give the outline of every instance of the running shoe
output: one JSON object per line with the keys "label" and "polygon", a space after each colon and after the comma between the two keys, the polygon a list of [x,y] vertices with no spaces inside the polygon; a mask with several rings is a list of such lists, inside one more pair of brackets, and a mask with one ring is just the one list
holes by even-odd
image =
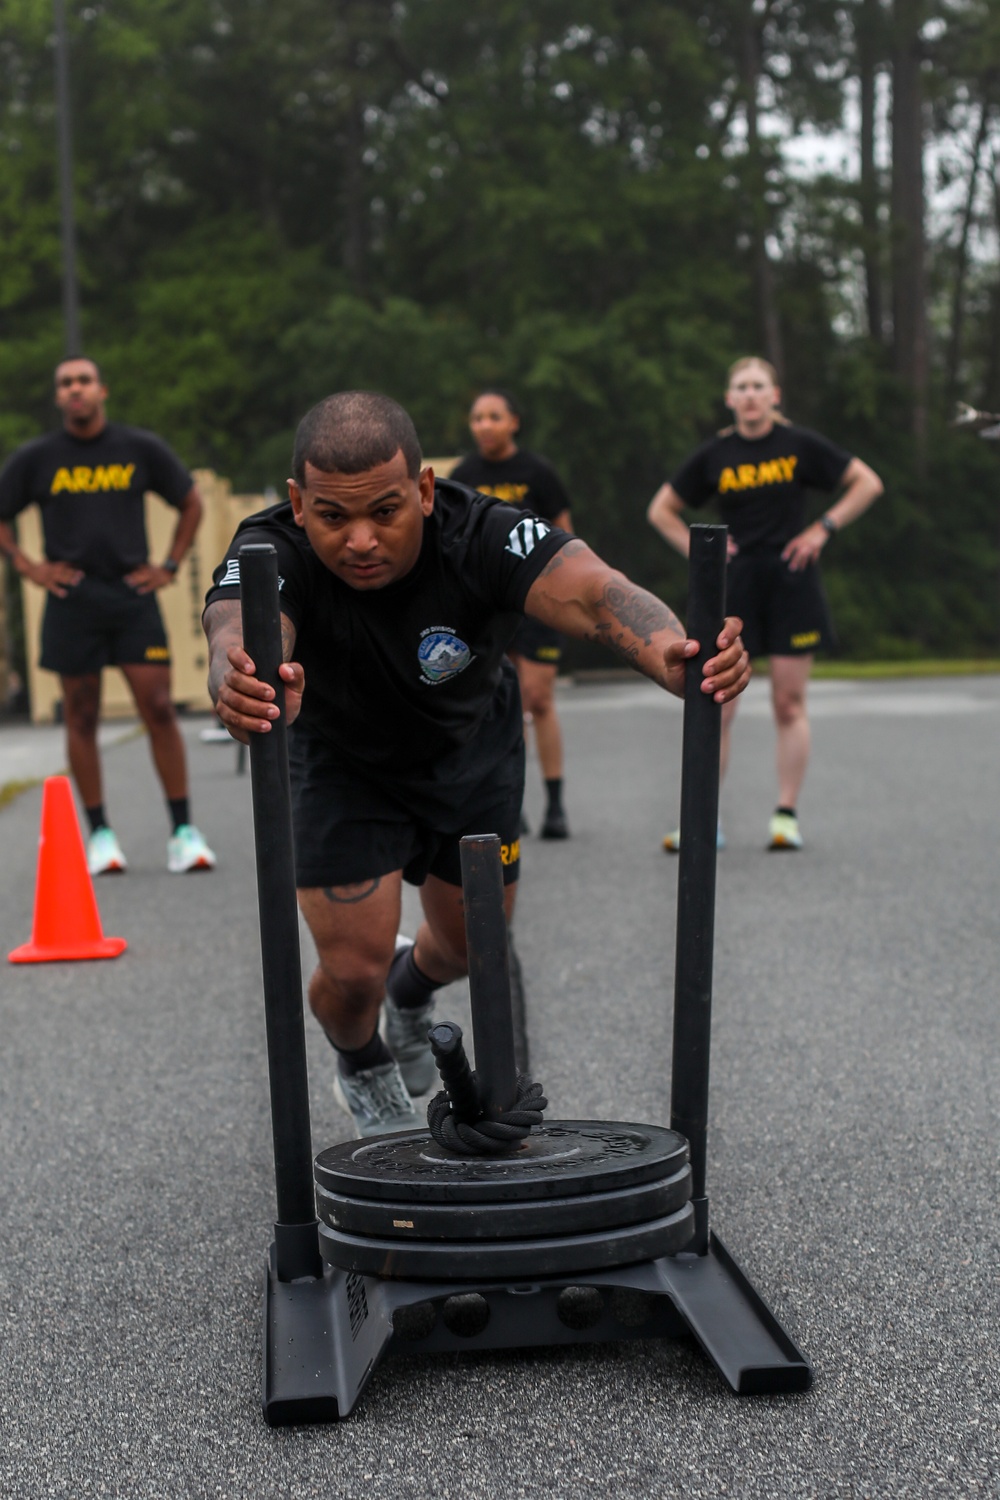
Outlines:
{"label": "running shoe", "polygon": [[87,866],[91,876],[112,873],[124,873],[127,869],[127,862],[116,836],[110,827],[102,826],[90,835],[87,845]]}
{"label": "running shoe", "polygon": [[770,819],[768,849],[773,850],[789,849],[798,850],[804,846],[796,816],[786,813],[775,812]]}
{"label": "running shoe", "polygon": [[216,865],[216,857],[197,828],[189,824],[180,824],[168,841],[168,872],[175,873],[214,869]]}
{"label": "running shoe", "polygon": [[385,1040],[398,1066],[407,1089],[412,1096],[419,1096],[428,1092],[439,1078],[428,1038],[435,1003],[432,996],[423,1007],[398,1006],[392,996],[393,970],[404,961],[401,956],[413,948],[413,940],[399,936],[396,940],[396,955],[386,983],[386,998],[383,1009]]}
{"label": "running shoe", "polygon": [[398,1066],[394,1061],[349,1075],[337,1073],[334,1084],[334,1096],[337,1102],[353,1119],[358,1135],[362,1137],[375,1136],[400,1131],[417,1130],[422,1127]]}
{"label": "running shoe", "polygon": [[549,808],[545,815],[539,834],[541,839],[556,840],[567,839],[570,835],[566,815],[561,808],[555,809]]}
{"label": "running shoe", "polygon": [[[678,853],[680,849],[680,830],[678,827],[663,838],[663,851],[670,853]],[[716,845],[718,851],[726,848],[726,840],[720,822],[717,827],[717,836]]]}

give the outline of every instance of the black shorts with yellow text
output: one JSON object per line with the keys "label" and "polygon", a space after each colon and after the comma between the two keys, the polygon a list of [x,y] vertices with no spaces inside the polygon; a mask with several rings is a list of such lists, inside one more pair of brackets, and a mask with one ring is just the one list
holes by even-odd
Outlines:
{"label": "black shorts with yellow text", "polygon": [[510,656],[520,656],[527,660],[558,668],[561,660],[561,638],[558,632],[541,622],[525,617],[508,649]]}
{"label": "black shorts with yellow text", "polygon": [[108,580],[86,576],[62,598],[50,593],[46,601],[41,632],[40,667],[68,677],[99,674],[103,667],[141,664],[170,665],[170,652],[161,614],[154,593],[140,594],[123,580]]}
{"label": "black shorts with yellow text", "polygon": [[726,613],[743,619],[743,640],[750,657],[804,655],[834,644],[833,627],[817,564],[793,573],[778,551],[764,550],[735,555],[728,564]]}
{"label": "black shorts with yellow text", "polygon": [[334,750],[318,735],[297,725],[288,739],[297,887],[304,888],[358,884],[400,870],[408,883],[421,886],[429,873],[449,884],[461,886],[459,840],[467,834],[495,833],[500,837],[504,885],[516,882],[519,873],[521,808],[524,788],[524,744],[521,738],[479,782],[466,789],[449,808],[424,806],[420,813],[401,785],[368,777],[340,763]]}

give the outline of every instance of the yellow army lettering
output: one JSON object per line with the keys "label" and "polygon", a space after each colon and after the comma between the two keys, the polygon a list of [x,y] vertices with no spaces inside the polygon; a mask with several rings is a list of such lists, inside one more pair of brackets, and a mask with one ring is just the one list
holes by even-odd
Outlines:
{"label": "yellow army lettering", "polygon": [[483,485],[476,486],[478,492],[510,503],[516,503],[524,499],[530,487],[526,484],[518,484],[509,482],[491,486]]}
{"label": "yellow army lettering", "polygon": [[159,646],[151,645],[146,648],[144,654],[145,661],[169,661],[169,649],[164,646]]}
{"label": "yellow army lettering", "polygon": [[95,466],[77,466],[72,469],[64,467],[59,469],[54,476],[50,490],[52,495],[67,491],[73,493],[92,493],[102,491],[124,491],[130,488],[135,468],[135,463],[126,465],[116,464]]}
{"label": "yellow army lettering", "polygon": [[791,636],[791,644],[793,648],[800,649],[815,645],[820,641],[820,631],[812,631],[812,632],[802,633]]}
{"label": "yellow army lettering", "polygon": [[718,488],[720,494],[735,490],[742,490],[776,484],[791,482],[797,465],[797,455],[793,455],[753,464],[744,464],[735,469],[731,467],[724,468],[720,476]]}
{"label": "yellow army lettering", "polygon": [[518,839],[509,845],[501,843],[500,852],[502,865],[505,867],[516,863],[519,859],[520,855],[520,840]]}

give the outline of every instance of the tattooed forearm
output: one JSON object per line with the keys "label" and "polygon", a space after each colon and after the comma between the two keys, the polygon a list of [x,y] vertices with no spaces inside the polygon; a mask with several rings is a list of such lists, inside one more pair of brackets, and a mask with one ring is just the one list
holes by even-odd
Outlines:
{"label": "tattooed forearm", "polygon": [[[684,633],[676,616],[664,603],[648,592],[627,584],[609,583],[605,588],[600,602],[603,611],[648,647],[654,635],[668,628],[682,638]],[[610,624],[604,623],[598,625],[599,636],[613,649],[619,649],[610,636],[601,632],[610,631]]]}
{"label": "tattooed forearm", "polygon": [[284,662],[291,662],[296,638],[296,630],[290,619],[286,615],[280,614],[280,624],[282,644],[282,658]]}
{"label": "tattooed forearm", "polygon": [[361,902],[378,890],[381,884],[381,877],[376,877],[370,880],[336,887],[326,886],[322,887],[323,896],[332,904],[355,904]]}
{"label": "tattooed forearm", "polygon": [[210,648],[209,692],[213,702],[217,702],[224,675],[228,667],[227,653],[229,649],[242,643],[242,631],[241,608],[239,601],[217,600],[207,607],[203,619],[203,624]]}
{"label": "tattooed forearm", "polygon": [[623,633],[612,635],[610,626],[606,623],[598,625],[595,629],[592,638],[599,643],[606,646],[633,668],[638,668],[639,649],[634,640],[625,640]]}

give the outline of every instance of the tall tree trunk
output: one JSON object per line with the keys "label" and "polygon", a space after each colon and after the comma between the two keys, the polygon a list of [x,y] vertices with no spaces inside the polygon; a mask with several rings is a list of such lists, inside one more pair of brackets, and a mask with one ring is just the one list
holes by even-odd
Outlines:
{"label": "tall tree trunk", "polygon": [[747,130],[746,186],[749,198],[754,283],[758,322],[766,356],[776,369],[780,380],[784,378],[784,351],[776,302],[774,273],[766,242],[769,216],[766,198],[766,174],[760,146],[758,110],[758,91],[761,65],[762,19],[748,13],[743,25],[742,45],[743,77]]}
{"label": "tall tree trunk", "polygon": [[892,134],[892,235],[894,351],[896,372],[912,391],[913,411],[912,423],[919,469],[923,468],[926,452],[928,380],[928,342],[926,304],[923,149],[924,145],[924,107],[919,29],[922,21],[923,0],[895,0],[894,11]]}
{"label": "tall tree trunk", "polygon": [[949,401],[953,402],[957,396],[959,371],[962,349],[962,339],[968,266],[968,246],[975,210],[975,202],[980,173],[980,163],[989,128],[990,110],[988,102],[984,100],[981,107],[980,117],[971,155],[969,180],[956,253],[955,271],[947,361],[946,389]]}
{"label": "tall tree trunk", "polygon": [[862,223],[862,248],[864,260],[867,320],[869,336],[880,344],[884,339],[883,297],[879,203],[880,195],[875,153],[878,66],[882,59],[882,16],[880,0],[862,0],[856,23],[857,51],[860,104],[860,131],[859,142],[860,164],[859,204]]}
{"label": "tall tree trunk", "polygon": [[[343,264],[349,278],[352,290],[360,296],[364,293],[366,281],[366,259],[368,232],[368,207],[365,192],[363,159],[364,141],[364,102],[360,89],[352,86],[348,109],[345,137],[345,154],[343,184],[344,227],[343,232]],[[355,60],[352,70],[359,85],[361,80],[361,74]]]}
{"label": "tall tree trunk", "polygon": [[[989,339],[984,377],[980,399],[978,403],[981,408],[988,411],[1000,411],[1000,275],[992,289],[989,324]],[[993,199],[995,231],[1000,235],[1000,159],[994,151],[992,165]]]}

